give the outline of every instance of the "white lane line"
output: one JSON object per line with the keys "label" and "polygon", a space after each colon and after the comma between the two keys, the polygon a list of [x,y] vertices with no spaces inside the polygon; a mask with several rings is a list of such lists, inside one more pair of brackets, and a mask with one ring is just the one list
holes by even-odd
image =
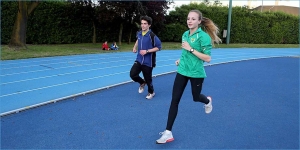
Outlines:
{"label": "white lane line", "polygon": [[[100,68],[85,70],[72,72],[66,73],[58,74],[47,76],[40,77],[27,79],[21,80],[16,81],[8,82],[1,83],[1,85],[4,85],[16,83],[28,81],[41,79],[53,77],[68,75],[73,74],[87,72],[100,70],[105,69],[109,69],[121,67],[128,66],[132,66],[132,63],[129,64],[121,65],[108,67]],[[169,59],[167,60],[159,61],[161,62],[165,61],[169,61]],[[161,66],[156,67],[158,68]],[[164,66],[163,64],[162,66]]]}
{"label": "white lane line", "polygon": [[[50,57],[54,59],[44,58],[40,61],[34,61],[35,58],[29,59],[10,60],[4,60],[2,66],[11,65],[17,65],[29,63],[40,63],[47,62],[64,61],[72,61],[74,60],[75,62],[79,60],[80,62],[81,60],[83,61],[87,60],[87,61],[91,60],[95,60],[110,59],[115,58],[117,59],[121,57],[122,58],[126,57],[130,58],[131,57],[135,57],[136,55],[131,52],[126,52],[128,53],[122,53],[122,55],[115,54],[111,55],[109,55],[113,53],[107,54],[89,54],[94,56],[90,56],[80,55],[80,58],[79,55],[63,56],[60,57],[66,57],[65,59],[57,58],[55,58],[60,56],[52,57]],[[171,53],[164,53],[167,54],[174,54],[174,52],[169,52]],[[48,64],[60,64],[58,63],[45,63]],[[177,50],[165,50],[168,51],[179,51]],[[14,61],[10,63],[9,61]],[[32,66],[36,66],[34,65],[29,65]],[[41,58],[36,58],[39,59]],[[83,59],[84,59],[86,60],[82,60]],[[44,60],[45,59],[47,60]]]}
{"label": "white lane line", "polygon": [[[17,74],[31,73],[45,71],[53,70],[50,67],[49,69],[45,69],[32,71],[23,72],[8,74],[1,74],[0,76],[19,75]],[[128,61],[129,59],[128,60],[114,61],[107,62],[95,63],[81,65],[81,66],[85,66],[96,65],[107,63],[111,63],[115,62],[115,63],[123,61]],[[60,67],[55,69],[62,69],[69,68],[78,67],[76,66],[70,66],[66,67]],[[240,55],[237,56],[239,57],[231,57],[221,58],[221,59],[234,58],[238,58],[242,56]],[[254,55],[250,55],[250,56],[263,55],[260,53],[258,53]],[[217,55],[214,55],[213,58],[218,57]],[[216,59],[212,59],[215,60],[221,60],[218,58]],[[248,57],[249,57],[249,55],[244,55]],[[167,56],[166,56],[166,57],[170,58]],[[238,52],[237,54],[239,54]],[[230,53],[229,55],[231,55]],[[224,57],[224,55],[222,56]]]}
{"label": "white lane line", "polygon": [[[98,54],[95,56],[89,56],[94,59],[85,59],[87,58],[86,56],[82,56],[82,57],[85,60],[79,60],[81,57],[79,58],[78,57],[74,58],[74,56],[69,56],[72,58],[60,59],[59,60],[59,61],[66,60],[72,60],[74,59],[78,61],[68,61],[68,63],[75,64],[77,63],[75,62],[83,62],[95,60],[110,59],[115,58],[119,58],[119,56],[108,57],[104,58],[98,56],[100,55]],[[20,68],[20,63],[15,63],[19,65],[18,67],[12,67],[6,68],[2,67],[2,70],[11,69],[21,68],[32,67],[36,66],[45,65],[47,66],[51,64],[64,64],[67,62],[60,62],[56,63],[48,63],[44,64],[32,65],[27,66],[21,65],[21,67]],[[219,52],[224,52],[225,54],[226,55],[219,54],[223,56],[223,57],[226,56],[231,56],[231,55],[244,53],[246,51],[240,50],[231,50],[233,52],[228,52],[229,50],[215,50]],[[168,50],[168,53],[164,52],[160,52],[163,54],[163,57],[169,57],[171,56],[166,56],[164,55],[170,54],[174,54],[175,51],[177,55],[178,54],[181,53],[181,50]],[[250,53],[258,54],[262,54],[263,51],[265,53],[266,50],[262,51],[263,50],[250,50],[252,51],[247,50],[247,54]],[[128,53],[123,53],[124,55],[125,56],[121,58],[131,58],[134,56],[128,56]],[[2,64],[2,66],[8,65],[10,64]],[[158,56],[157,59],[161,58],[159,54]],[[284,51],[282,51],[282,53],[287,53]],[[214,57],[218,56],[218,54],[216,55],[214,55]],[[27,63],[33,62],[35,61],[30,61]],[[212,52],[214,52],[213,49]],[[267,51],[272,51],[270,50],[269,50]],[[272,52],[274,52],[273,50]],[[104,55],[103,53],[102,55]],[[24,63],[26,63],[25,61]],[[172,52],[169,52],[170,51]]]}
{"label": "white lane line", "polygon": [[[24,93],[34,91],[41,90],[43,89],[55,87],[68,84],[80,82],[84,81],[91,80],[104,77],[116,75],[130,72],[128,71],[124,71],[126,72],[120,72],[111,74],[107,74],[103,75],[90,78],[82,79],[81,79],[74,81],[58,84],[53,85],[49,86],[42,87],[29,90],[21,91],[8,94],[2,95],[1,94],[0,98],[3,97],[10,96],[12,95]],[[166,65],[162,65],[156,68],[158,68],[172,66],[174,66],[174,64],[168,64]],[[131,63],[130,65],[132,65]]]}
{"label": "white lane line", "polygon": [[[32,108],[47,104],[51,103],[55,103],[55,102],[63,100],[69,98],[81,95],[84,95],[88,93],[94,92],[105,89],[111,88],[111,87],[132,82],[132,80],[128,81],[127,81],[102,87],[96,89],[83,92],[67,96],[63,97],[48,101],[32,105],[28,106],[13,110],[1,113],[0,116],[9,115],[7,114],[15,113],[19,113],[17,112],[21,111]],[[153,75],[153,77],[154,77],[167,74],[176,72],[176,70],[172,71],[170,71],[163,73]],[[208,64],[204,66],[209,66],[221,64],[228,63],[237,62],[235,61],[227,61],[229,62],[224,62],[212,64]],[[237,60],[240,61],[244,61],[256,59],[273,58],[272,56],[270,57],[252,58],[241,60]],[[279,57],[296,57],[293,55],[289,55],[291,56],[274,56],[274,58]],[[128,71],[129,72],[124,72],[126,73],[130,72]],[[298,55],[297,58],[299,57]]]}
{"label": "white lane line", "polygon": [[290,57],[294,57],[294,55],[290,55],[288,56],[266,56],[260,57],[250,58],[235,60],[230,60],[221,62],[211,63],[210,63],[204,66],[206,66],[218,65],[223,64],[237,62],[244,61],[253,60],[260,59],[275,58]]}
{"label": "white lane line", "polygon": [[130,66],[133,64],[126,64],[124,65],[114,66],[110,67],[100,68],[92,69],[88,70],[78,71],[66,73],[58,74],[47,76],[40,77],[27,79],[23,80],[21,80],[10,82],[1,83],[1,85],[4,85],[9,84],[22,82],[34,80],[47,78],[61,76],[73,74],[86,72],[99,70],[106,69],[116,68],[119,67]]}
{"label": "white lane line", "polygon": [[[30,71],[22,72],[7,74],[1,74],[0,77],[3,77],[12,75],[16,75],[29,73],[33,73],[45,71],[54,70],[52,69],[48,68],[50,69],[45,69]],[[85,64],[80,66],[80,67],[85,66],[90,66],[95,65],[99,66],[99,64],[109,63],[113,63],[116,64],[117,62],[121,62],[119,61],[112,61],[108,62],[98,63]],[[69,66],[65,67],[60,67],[54,69],[56,70],[61,69],[72,68],[79,67],[77,66]],[[165,61],[167,60],[159,60],[161,61],[156,61],[158,62]],[[124,61],[129,61],[127,60],[121,60]],[[132,63],[134,61],[133,59]],[[100,66],[99,68],[101,68]]]}
{"label": "white lane line", "polygon": [[101,78],[109,76],[112,76],[120,74],[129,73],[129,71],[124,71],[126,72],[121,72],[117,73],[104,75],[90,78],[82,79],[70,82],[63,83],[59,84],[51,85],[52,86],[47,86],[39,88],[32,89],[18,92],[8,94],[2,95],[1,94],[0,98],[9,96],[19,94],[30,92],[44,89],[55,87],[65,85],[74,83],[81,82],[89,80],[98,79],[96,78]]}
{"label": "white lane line", "polygon": [[[95,60],[100,61],[103,59],[83,59],[85,60],[71,61],[62,61],[55,63],[48,63],[44,64],[46,63],[41,64],[33,65],[24,66],[24,65],[16,67],[2,68],[3,70],[8,69],[6,70],[10,69],[23,68],[32,67],[44,65],[50,65],[61,64],[72,63],[77,64],[79,62],[84,62],[91,61]],[[106,59],[111,59],[109,58],[103,58]],[[114,57],[117,58],[119,57]],[[117,62],[119,61],[114,61]],[[128,58],[127,60],[129,60]],[[100,63],[102,63],[101,61]]]}
{"label": "white lane line", "polygon": [[[17,64],[17,65],[25,63],[36,63],[53,61],[70,60],[74,60],[90,58],[102,59],[102,57],[110,56],[111,54],[118,55],[117,57],[118,57],[130,54],[132,52],[116,52],[118,53],[92,54],[76,55],[64,56],[60,56],[43,58],[41,59],[43,60],[37,60],[42,58],[25,59],[13,60],[5,60],[1,62],[6,62],[2,64],[3,66],[8,65],[12,65]],[[248,52],[246,53],[253,52],[272,52],[272,53],[277,51],[282,52],[287,52],[284,50],[282,50],[282,48],[275,48],[270,49],[266,48],[219,48],[217,47],[212,49],[212,52],[220,51],[220,52],[224,51],[229,52],[235,52],[239,51],[239,53],[242,52]],[[162,53],[168,54],[169,53],[171,54],[175,52],[179,52],[183,51],[179,48],[180,49],[168,50],[162,50]],[[290,47],[289,52],[293,52],[295,51],[299,56],[299,50],[298,52],[297,48],[291,48]]]}
{"label": "white lane line", "polygon": [[[41,58],[22,59],[16,60],[4,60],[5,64],[2,65],[16,65],[30,63],[36,63],[45,62],[56,61],[73,60],[84,59],[89,58],[102,59],[102,57],[106,58],[107,54],[94,54],[93,56],[79,55],[62,56],[49,57]],[[124,55],[117,55],[119,56],[112,55],[117,58]],[[37,59],[41,59],[43,60],[35,61],[35,60]],[[64,58],[59,58],[61,57],[66,57]],[[111,54],[110,56],[112,56]]]}

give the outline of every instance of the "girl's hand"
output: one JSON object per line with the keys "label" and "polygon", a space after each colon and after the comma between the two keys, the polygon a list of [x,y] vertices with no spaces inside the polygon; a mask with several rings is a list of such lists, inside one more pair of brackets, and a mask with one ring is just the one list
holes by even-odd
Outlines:
{"label": "girl's hand", "polygon": [[182,42],[182,48],[188,51],[192,48],[191,47],[188,42]]}
{"label": "girl's hand", "polygon": [[178,66],[180,62],[180,59],[179,59],[175,61],[176,66]]}

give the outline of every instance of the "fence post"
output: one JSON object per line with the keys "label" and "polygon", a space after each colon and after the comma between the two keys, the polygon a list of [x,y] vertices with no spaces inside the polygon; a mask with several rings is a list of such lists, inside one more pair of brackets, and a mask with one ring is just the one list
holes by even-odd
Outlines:
{"label": "fence post", "polygon": [[226,44],[229,44],[230,38],[231,23],[231,19],[232,9],[232,0],[229,0],[229,9],[228,18],[228,22],[227,33]]}

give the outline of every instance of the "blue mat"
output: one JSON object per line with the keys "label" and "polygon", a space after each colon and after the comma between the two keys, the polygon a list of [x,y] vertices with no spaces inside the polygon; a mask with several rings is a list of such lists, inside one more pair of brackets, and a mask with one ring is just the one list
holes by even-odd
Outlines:
{"label": "blue mat", "polygon": [[130,83],[103,90],[96,92],[28,110],[22,112],[1,117],[1,149],[299,149],[299,58],[291,57],[289,58],[276,58],[253,60],[210,66],[206,67],[208,78],[205,79],[202,92],[213,97],[213,104],[214,108],[211,114],[204,114],[203,104],[193,102],[191,93],[190,84],[188,84],[179,107],[179,112],[173,128],[174,142],[163,145],[155,145],[155,140],[161,137],[157,134],[165,129],[175,73],[165,75],[154,78],[154,84],[156,95],[152,100],[145,100],[146,93],[138,94],[138,83]]}

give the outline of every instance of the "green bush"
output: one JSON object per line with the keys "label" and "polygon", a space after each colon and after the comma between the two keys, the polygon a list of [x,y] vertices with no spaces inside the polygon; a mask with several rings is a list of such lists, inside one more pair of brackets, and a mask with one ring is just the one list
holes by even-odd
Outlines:
{"label": "green bush", "polygon": [[16,14],[18,10],[18,3],[15,1],[5,2],[1,1],[1,44],[5,44],[9,43],[12,32],[14,26],[14,22],[16,18]]}
{"label": "green bush", "polygon": [[[96,11],[90,11],[84,6],[62,1],[42,1],[39,5],[29,17],[27,28],[27,37],[26,39],[28,44],[54,44],[91,43],[93,36],[93,23],[95,26],[97,35],[96,40],[99,44],[105,41],[118,41],[120,26],[120,19],[113,19],[104,21],[100,19],[95,20],[93,16],[97,16]],[[295,16],[290,15],[279,12],[259,12],[250,10],[245,7],[233,7],[232,11],[230,39],[230,43],[268,44],[299,44],[299,18]],[[227,38],[222,38],[223,30],[227,30],[228,8],[224,6],[197,4],[184,5],[177,7],[166,16],[163,26],[158,28],[153,25],[151,28],[159,36],[162,41],[175,42],[180,42],[183,32],[188,30],[186,20],[188,12],[193,9],[197,9],[201,11],[204,17],[211,18],[220,29],[219,37],[225,42]],[[18,1],[1,1],[1,44],[8,44],[9,42],[18,8]],[[123,24],[122,42],[127,42],[130,36],[131,41],[135,41],[135,34],[138,28],[127,22]]]}
{"label": "green bush", "polygon": [[[247,7],[233,7],[232,9],[230,37],[230,43],[238,43],[261,44],[299,44],[299,18],[291,15],[280,12],[262,12],[249,10]],[[201,11],[204,17],[210,18],[219,27],[220,31],[219,37],[222,38],[223,30],[227,30],[228,11],[228,7],[211,5],[199,4],[194,3],[189,5],[184,5],[175,9],[175,11],[171,11],[168,17],[168,23],[179,23],[186,27],[186,18],[190,10],[197,9]],[[226,38],[223,38],[223,42],[225,42]],[[174,30],[171,27],[170,30]]]}

